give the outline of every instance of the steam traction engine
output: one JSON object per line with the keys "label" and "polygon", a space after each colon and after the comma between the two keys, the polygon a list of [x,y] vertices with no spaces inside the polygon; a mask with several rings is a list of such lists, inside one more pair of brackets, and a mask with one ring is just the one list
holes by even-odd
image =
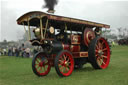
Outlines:
{"label": "steam traction engine", "polygon": [[[44,76],[48,74],[49,73],[52,66],[55,66],[55,69],[58,75],[62,77],[69,76],[73,72],[74,68],[81,68],[85,63],[89,62],[96,69],[104,69],[108,67],[110,59],[110,49],[108,44],[106,40],[100,35],[101,29],[102,28],[110,28],[110,26],[108,25],[82,20],[71,18],[53,15],[42,12],[36,11],[32,12],[30,12],[25,14],[18,19],[17,22],[19,25],[23,25],[29,40],[32,44],[34,46],[39,46],[43,49],[42,51],[37,53],[33,58],[32,63],[32,69],[35,74],[39,76]],[[26,30],[26,27],[28,27],[28,30]]]}

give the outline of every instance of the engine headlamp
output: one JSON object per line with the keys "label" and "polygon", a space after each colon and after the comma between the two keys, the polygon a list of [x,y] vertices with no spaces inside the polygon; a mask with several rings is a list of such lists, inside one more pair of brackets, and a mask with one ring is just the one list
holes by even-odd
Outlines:
{"label": "engine headlamp", "polygon": [[55,31],[54,26],[53,28],[52,25],[49,29],[49,31],[52,35]]}
{"label": "engine headlamp", "polygon": [[35,36],[38,38],[40,38],[40,28],[35,28],[37,29],[34,29]]}

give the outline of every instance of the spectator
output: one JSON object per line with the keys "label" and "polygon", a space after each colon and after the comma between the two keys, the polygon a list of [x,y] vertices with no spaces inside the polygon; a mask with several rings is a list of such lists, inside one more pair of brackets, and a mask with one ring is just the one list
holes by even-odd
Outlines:
{"label": "spectator", "polygon": [[0,57],[2,54],[2,49],[0,47]]}
{"label": "spectator", "polygon": [[16,53],[16,48],[14,46],[12,51],[14,52],[12,52],[14,57]]}
{"label": "spectator", "polygon": [[4,47],[3,52],[5,56],[6,54],[6,49]]}
{"label": "spectator", "polygon": [[30,48],[27,48],[25,49],[26,57],[28,57],[30,56]]}
{"label": "spectator", "polygon": [[16,48],[15,53],[16,53],[16,57],[19,57],[19,50],[20,49]]}
{"label": "spectator", "polygon": [[11,56],[11,48],[8,48],[8,56]]}
{"label": "spectator", "polygon": [[115,46],[115,42],[113,40],[112,42],[112,46],[114,47]]}

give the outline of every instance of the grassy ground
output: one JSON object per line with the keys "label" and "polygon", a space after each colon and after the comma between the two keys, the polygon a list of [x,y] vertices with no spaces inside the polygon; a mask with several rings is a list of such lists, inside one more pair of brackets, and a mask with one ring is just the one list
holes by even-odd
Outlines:
{"label": "grassy ground", "polygon": [[32,71],[31,62],[32,64],[32,59],[24,58],[20,58],[4,56],[0,56],[0,85],[128,85],[128,46],[116,46],[112,48],[112,52],[110,64],[108,68],[103,70],[94,70],[90,64],[85,64],[85,68],[78,70],[74,70],[71,76],[67,77],[61,78],[57,75],[54,68],[52,68],[52,69],[48,75],[44,77],[37,77]]}

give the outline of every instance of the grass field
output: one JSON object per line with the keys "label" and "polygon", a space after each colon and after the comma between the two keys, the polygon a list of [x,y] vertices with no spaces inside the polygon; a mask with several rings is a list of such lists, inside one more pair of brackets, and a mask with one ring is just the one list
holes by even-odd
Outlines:
{"label": "grass field", "polygon": [[47,76],[43,77],[37,77],[32,71],[31,62],[32,64],[32,59],[28,58],[20,58],[4,56],[0,56],[0,85],[128,85],[128,46],[116,46],[112,48],[112,52],[110,64],[108,68],[103,70],[94,70],[90,64],[86,64],[85,63],[84,68],[78,70],[74,70],[71,76],[62,78],[58,76],[54,68],[52,68],[50,72]]}

